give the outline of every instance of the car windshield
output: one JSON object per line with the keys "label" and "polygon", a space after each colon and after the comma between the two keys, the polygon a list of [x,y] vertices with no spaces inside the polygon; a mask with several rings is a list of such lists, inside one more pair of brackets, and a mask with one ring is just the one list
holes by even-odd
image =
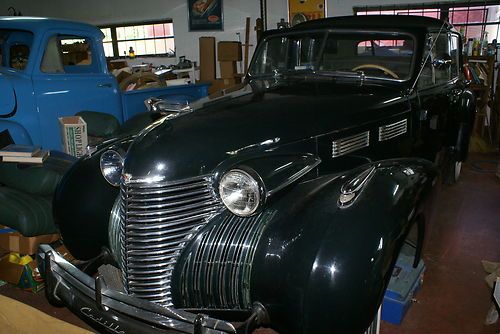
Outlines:
{"label": "car windshield", "polygon": [[399,33],[387,33],[365,32],[361,33],[323,32],[315,32],[305,33],[299,33],[268,37],[259,48],[249,71],[250,75],[256,77],[299,72],[324,73],[335,75],[345,75],[354,72],[362,73],[367,77],[384,78],[388,79],[405,80],[410,77],[414,52],[414,41],[411,36]]}
{"label": "car windshield", "polygon": [[0,63],[2,67],[10,68],[20,70],[24,70],[27,65],[33,40],[33,33],[24,30],[4,29],[0,29]]}

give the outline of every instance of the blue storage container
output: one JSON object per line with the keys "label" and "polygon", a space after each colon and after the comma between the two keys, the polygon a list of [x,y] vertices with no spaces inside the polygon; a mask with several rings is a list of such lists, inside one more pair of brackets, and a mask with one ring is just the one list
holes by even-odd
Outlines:
{"label": "blue storage container", "polygon": [[388,322],[399,325],[402,321],[409,307],[416,292],[421,285],[423,280],[423,276],[425,269],[423,260],[421,260],[416,268],[413,268],[414,254],[414,248],[405,244],[398,258],[391,278],[383,300],[381,319]]}

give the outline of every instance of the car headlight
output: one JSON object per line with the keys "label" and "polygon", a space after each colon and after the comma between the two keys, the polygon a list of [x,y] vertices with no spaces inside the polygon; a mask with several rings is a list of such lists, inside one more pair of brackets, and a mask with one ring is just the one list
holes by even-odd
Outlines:
{"label": "car headlight", "polygon": [[101,155],[100,160],[100,166],[101,172],[103,176],[107,182],[114,186],[119,186],[120,182],[121,175],[123,167],[123,159],[121,155],[117,151],[113,150],[107,150]]}
{"label": "car headlight", "polygon": [[224,174],[221,179],[219,185],[219,194],[224,205],[233,213],[239,216],[246,217],[255,213],[264,201],[264,189],[261,185],[262,183],[257,180],[258,175],[253,176],[249,173],[240,169],[233,169]]}

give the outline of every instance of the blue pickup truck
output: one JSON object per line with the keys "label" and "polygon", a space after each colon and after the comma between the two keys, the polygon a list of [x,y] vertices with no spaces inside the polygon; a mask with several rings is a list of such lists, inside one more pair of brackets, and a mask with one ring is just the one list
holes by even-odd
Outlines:
{"label": "blue pickup truck", "polygon": [[62,20],[31,17],[0,17],[0,133],[9,135],[16,144],[39,145],[46,149],[62,150],[58,117],[71,116],[82,111],[89,111],[112,115],[121,123],[139,113],[146,111],[144,101],[150,97],[175,98],[181,96],[188,100],[195,100],[207,95],[207,84],[201,84],[154,88],[121,92],[114,76],[108,70],[102,42],[104,36],[97,27],[87,24]]}

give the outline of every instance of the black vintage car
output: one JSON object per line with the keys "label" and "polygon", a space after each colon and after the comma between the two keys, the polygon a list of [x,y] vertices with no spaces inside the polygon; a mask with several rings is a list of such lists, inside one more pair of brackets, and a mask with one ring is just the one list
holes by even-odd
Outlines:
{"label": "black vintage car", "polygon": [[415,225],[415,264],[419,260],[424,239],[426,208],[440,166],[449,182],[458,178],[460,163],[465,159],[476,104],[462,73],[462,45],[460,35],[446,22],[422,17],[362,16],[333,18],[307,22],[288,29],[266,31],[257,48],[244,84],[238,89],[188,105],[175,105],[163,100],[150,101],[151,112],[145,115],[158,119],[133,136],[120,137],[97,148],[77,162],[65,176],[54,198],[54,215],[67,247],[82,263],[73,267],[46,244],[39,251],[40,269],[46,273],[47,296],[52,303],[64,304],[98,330],[114,333],[249,333],[258,326],[269,326],[281,333],[363,333],[374,320],[400,249]]}

